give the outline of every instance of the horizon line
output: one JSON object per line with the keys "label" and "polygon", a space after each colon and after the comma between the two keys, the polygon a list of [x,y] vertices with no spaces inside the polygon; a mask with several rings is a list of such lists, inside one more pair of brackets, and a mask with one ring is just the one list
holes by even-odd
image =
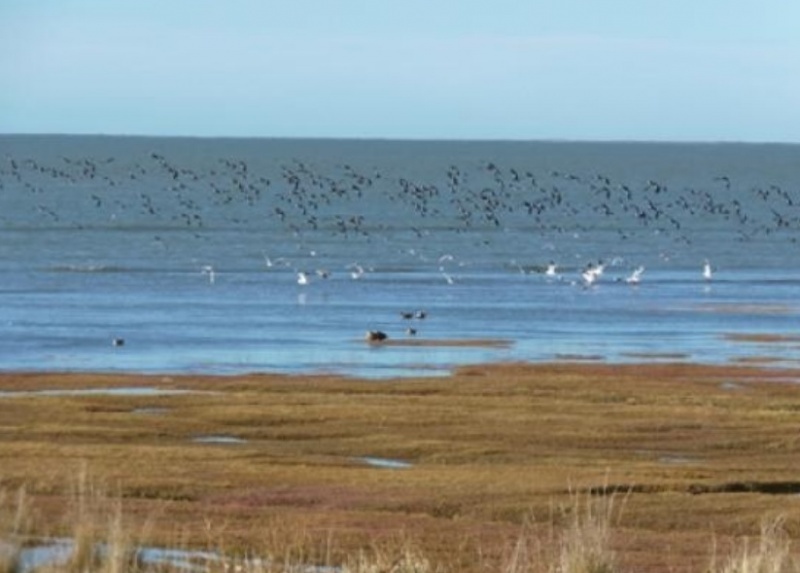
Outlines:
{"label": "horizon line", "polygon": [[532,138],[490,137],[485,138],[431,137],[366,136],[298,135],[212,135],[125,133],[87,132],[0,132],[0,137],[87,137],[110,138],[151,139],[247,140],[328,141],[435,143],[542,143],[565,144],[642,144],[683,145],[800,145],[800,141],[713,139],[678,139],[592,138],[556,138],[552,137]]}

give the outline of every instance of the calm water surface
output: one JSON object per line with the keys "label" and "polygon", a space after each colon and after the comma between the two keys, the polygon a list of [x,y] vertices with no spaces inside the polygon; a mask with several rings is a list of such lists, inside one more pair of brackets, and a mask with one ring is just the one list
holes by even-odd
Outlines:
{"label": "calm water surface", "polygon": [[[446,373],[455,365],[497,360],[679,360],[722,363],[761,357],[778,366],[794,366],[800,356],[800,341],[794,340],[799,310],[800,146],[780,145],[509,142],[442,142],[198,139],[44,136],[0,136],[0,367],[4,370],[99,370],[153,372],[336,372],[374,377]],[[392,340],[419,341],[419,345],[377,346],[363,342],[366,330],[383,330]],[[511,346],[487,348],[429,344],[436,341],[506,339]],[[590,286],[582,275],[590,265],[605,270]],[[784,337],[769,343],[749,340],[750,335],[769,333]],[[625,280],[639,266],[645,267],[638,285]],[[425,319],[404,319],[400,313],[425,310]],[[711,281],[701,277],[705,260],[714,268]],[[543,273],[549,263],[557,264],[555,276]],[[299,273],[305,273],[309,284],[298,284]]]}

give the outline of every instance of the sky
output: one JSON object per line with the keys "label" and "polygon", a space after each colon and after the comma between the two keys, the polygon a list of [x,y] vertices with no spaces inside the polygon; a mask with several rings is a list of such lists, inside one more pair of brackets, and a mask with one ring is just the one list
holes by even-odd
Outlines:
{"label": "sky", "polygon": [[531,140],[732,141],[800,142],[800,4],[797,0],[91,0],[0,0],[0,133],[68,133],[201,136]]}

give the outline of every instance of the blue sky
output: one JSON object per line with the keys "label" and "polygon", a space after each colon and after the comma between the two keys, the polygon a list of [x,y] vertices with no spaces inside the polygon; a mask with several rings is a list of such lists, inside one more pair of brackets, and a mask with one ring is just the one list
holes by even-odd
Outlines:
{"label": "blue sky", "polygon": [[355,137],[452,139],[524,139],[800,142],[800,2],[791,0],[313,0],[0,0],[0,133],[78,133],[282,137]]}

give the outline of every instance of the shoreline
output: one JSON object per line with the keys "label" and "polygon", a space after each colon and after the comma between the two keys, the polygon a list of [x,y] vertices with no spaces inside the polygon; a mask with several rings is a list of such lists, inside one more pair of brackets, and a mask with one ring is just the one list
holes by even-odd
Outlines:
{"label": "shoreline", "polygon": [[[336,380],[346,382],[374,384],[413,382],[422,380],[445,381],[475,370],[498,371],[516,370],[523,373],[563,371],[573,369],[584,374],[605,373],[611,370],[627,373],[633,371],[645,374],[671,375],[680,372],[707,375],[714,373],[720,376],[748,373],[770,380],[785,381],[795,376],[800,383],[800,364],[794,365],[775,366],[769,356],[755,355],[721,363],[692,361],[688,354],[677,352],[633,352],[623,354],[625,361],[612,361],[601,355],[566,354],[554,356],[552,360],[538,361],[504,360],[460,364],[430,375],[423,369],[418,374],[389,376],[379,378],[355,375],[322,369],[305,372],[261,371],[257,370],[237,372],[188,372],[169,371],[159,372],[127,370],[0,370],[0,390],[16,378],[36,384],[43,380],[62,379],[66,381],[81,379],[92,385],[107,383],[119,386],[134,378],[172,385],[178,381],[229,381],[237,379],[286,380],[305,380],[309,381]],[[505,347],[514,343],[506,340],[454,340],[435,341],[391,340],[376,342],[364,341],[368,346],[454,346]],[[794,340],[789,338],[768,335],[754,336],[741,339],[756,342]],[[413,364],[400,367],[406,371],[420,367]]]}
{"label": "shoreline", "polygon": [[[550,364],[603,364],[614,367],[660,364],[709,366],[717,368],[747,366],[760,366],[767,370],[791,371],[800,369],[800,357],[796,356],[800,335],[783,332],[762,332],[754,331],[720,331],[714,336],[720,343],[728,345],[727,352],[716,350],[703,359],[702,351],[696,348],[659,350],[642,348],[608,352],[555,351],[545,355],[522,356],[523,341],[505,337],[450,337],[434,338],[410,336],[371,340],[362,337],[349,339],[350,344],[371,350],[390,349],[407,350],[406,362],[399,361],[377,367],[366,361],[366,367],[350,360],[316,364],[303,368],[279,368],[260,370],[257,365],[237,364],[223,362],[188,365],[162,369],[149,365],[138,370],[117,365],[109,358],[106,369],[100,367],[88,369],[71,366],[60,369],[48,366],[29,368],[23,366],[6,368],[0,367],[0,376],[6,377],[21,374],[94,374],[115,375],[195,377],[213,376],[218,377],[248,376],[254,374],[296,376],[331,376],[352,379],[379,380],[410,379],[429,376],[449,377],[460,368],[471,365],[500,364],[510,363],[534,367]],[[460,359],[442,361],[427,361],[425,352],[439,350],[463,353]],[[474,360],[467,359],[467,352],[478,352],[480,357]],[[414,360],[410,352],[420,352],[420,360]]]}

